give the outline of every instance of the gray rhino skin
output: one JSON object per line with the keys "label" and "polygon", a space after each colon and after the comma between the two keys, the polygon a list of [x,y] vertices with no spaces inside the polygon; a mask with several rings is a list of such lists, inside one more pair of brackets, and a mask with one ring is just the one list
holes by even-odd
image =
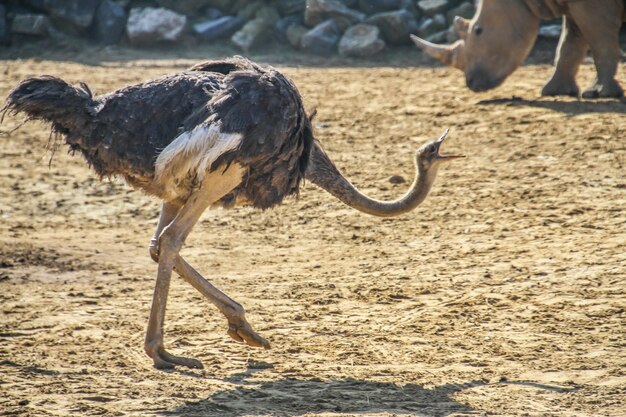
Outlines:
{"label": "gray rhino skin", "polygon": [[563,17],[563,28],[556,55],[554,73],[542,90],[542,95],[554,96],[559,95],[579,96],[579,90],[575,80],[579,65],[591,48],[597,73],[596,81],[581,95],[585,98],[610,97],[622,97],[623,91],[615,77],[620,58],[619,33],[622,22],[626,20],[625,0],[479,0],[477,12],[471,20],[455,17],[454,28],[461,39],[452,45],[437,45],[412,35],[413,42],[425,52],[443,62],[464,71],[467,85],[472,91],[484,91],[498,86],[518,67],[522,64],[532,48],[538,34],[540,21]]}

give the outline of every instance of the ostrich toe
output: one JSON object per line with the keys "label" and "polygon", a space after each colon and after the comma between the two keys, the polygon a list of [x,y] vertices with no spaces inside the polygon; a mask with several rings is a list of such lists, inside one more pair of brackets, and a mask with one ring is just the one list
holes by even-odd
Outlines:
{"label": "ostrich toe", "polygon": [[246,320],[238,317],[227,318],[229,323],[228,335],[235,340],[253,347],[261,347],[265,349],[270,349],[271,347],[269,342],[264,338],[255,332]]}
{"label": "ostrich toe", "polygon": [[189,368],[202,369],[204,368],[202,363],[198,360],[193,358],[187,357],[176,356],[169,353],[163,348],[160,348],[148,353],[152,358],[154,363],[154,367],[158,369],[173,369],[176,365],[183,366]]}

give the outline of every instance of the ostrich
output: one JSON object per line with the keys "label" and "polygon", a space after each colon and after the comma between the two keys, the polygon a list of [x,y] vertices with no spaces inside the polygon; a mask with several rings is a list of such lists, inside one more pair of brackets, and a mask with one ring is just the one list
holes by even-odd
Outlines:
{"label": "ostrich", "polygon": [[185,240],[205,209],[216,206],[227,208],[245,204],[264,210],[280,203],[286,196],[296,194],[303,179],[308,179],[346,204],[366,213],[378,216],[395,216],[412,210],[427,197],[440,164],[463,155],[440,155],[439,150],[447,131],[437,140],[423,145],[416,153],[416,178],[406,194],[397,200],[387,202],[369,198],[356,189],[338,170],[313,135],[310,118],[306,114],[298,90],[284,75],[272,68],[264,68],[242,57],[200,63],[185,71],[121,89],[95,98],[86,85],[72,86],[52,75],[25,79],[10,93],[4,110],[16,114],[22,112],[29,118],[51,122],[52,131],[63,136],[71,152],[79,151],[100,177],[122,176],[128,184],[163,200],[157,227],[149,246],[150,257],[159,265],[144,346],[157,369],[171,368],[177,365],[202,369],[202,363],[193,358],[175,356],[164,350],[163,325],[171,276],[174,271],[212,302],[227,319],[229,336],[252,347],[270,348],[268,341],[254,331],[246,319],[244,308],[204,278],[182,258],[179,252]]}

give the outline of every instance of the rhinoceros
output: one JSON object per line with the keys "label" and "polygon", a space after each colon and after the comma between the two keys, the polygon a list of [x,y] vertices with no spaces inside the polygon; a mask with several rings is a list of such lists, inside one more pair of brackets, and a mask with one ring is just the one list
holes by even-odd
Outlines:
{"label": "rhinoceros", "polygon": [[575,78],[580,64],[591,48],[598,77],[589,88],[582,93],[583,98],[612,97],[622,97],[623,90],[615,79],[616,70],[620,59],[619,32],[622,22],[626,20],[626,0],[479,0],[476,15],[470,20],[455,16],[454,28],[461,39],[451,45],[437,45],[412,35],[412,39],[417,47],[440,61],[464,71],[467,85],[472,91],[484,91],[498,86],[518,67],[522,64],[532,48],[538,34],[540,21],[563,17],[563,26],[555,61],[555,72],[542,89],[542,95],[552,96],[561,95],[579,96],[579,90]]}

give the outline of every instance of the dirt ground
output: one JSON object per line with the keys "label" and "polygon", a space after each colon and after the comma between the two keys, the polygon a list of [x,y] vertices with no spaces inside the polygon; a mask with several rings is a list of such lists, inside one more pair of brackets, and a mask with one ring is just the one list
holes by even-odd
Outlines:
{"label": "dirt ground", "polygon": [[[246,208],[206,212],[182,252],[210,280],[246,307],[249,321],[273,344],[270,351],[256,350],[234,342],[226,334],[226,320],[194,290],[177,277],[173,279],[166,320],[165,344],[173,353],[191,355],[203,361],[205,370],[156,371],[142,349],[156,270],[146,250],[158,216],[158,202],[118,181],[101,183],[78,156],[69,156],[62,147],[50,161],[48,126],[30,122],[7,136],[23,119],[7,115],[1,127],[0,176],[0,415],[59,416],[74,415],[275,416],[402,415],[429,416],[626,416],[626,103],[615,100],[583,101],[539,97],[540,88],[552,70],[548,64],[524,66],[496,90],[479,94],[466,90],[460,73],[442,67],[405,65],[413,58],[381,59],[367,65],[333,60],[290,61],[270,54],[255,57],[278,66],[297,83],[309,109],[317,108],[316,133],[340,168],[360,189],[380,199],[400,196],[413,178],[413,149],[450,127],[451,131],[444,150],[468,155],[441,169],[430,197],[411,214],[389,219],[373,218],[350,209],[309,183],[282,207],[263,212]],[[0,97],[25,77],[48,73],[72,82],[85,81],[96,94],[181,69],[200,60],[201,53],[169,53],[101,50],[40,52],[13,49],[0,60]],[[580,85],[588,85],[595,73],[589,62],[580,69]],[[402,175],[408,183],[391,184],[391,175]],[[626,67],[621,63],[619,79],[626,87]]]}

